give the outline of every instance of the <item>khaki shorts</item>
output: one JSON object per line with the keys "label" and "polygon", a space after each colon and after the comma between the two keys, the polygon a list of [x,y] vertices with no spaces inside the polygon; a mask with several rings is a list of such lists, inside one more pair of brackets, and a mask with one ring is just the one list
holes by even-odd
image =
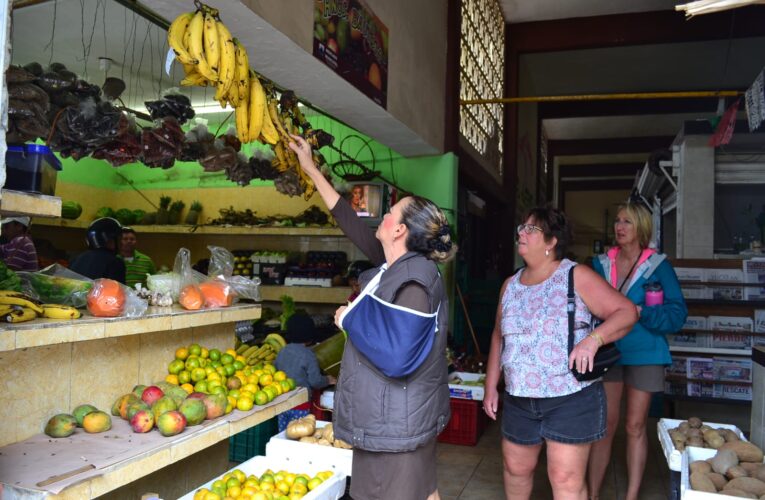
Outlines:
{"label": "khaki shorts", "polygon": [[602,382],[622,382],[636,389],[648,392],[664,392],[665,369],[665,365],[617,365],[610,368],[602,378]]}

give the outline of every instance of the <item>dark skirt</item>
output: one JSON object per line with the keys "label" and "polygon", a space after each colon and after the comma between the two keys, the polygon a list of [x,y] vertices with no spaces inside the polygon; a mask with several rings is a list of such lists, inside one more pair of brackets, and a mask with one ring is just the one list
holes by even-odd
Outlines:
{"label": "dark skirt", "polygon": [[385,499],[408,500],[424,500],[437,489],[436,464],[436,438],[434,437],[431,441],[411,452],[392,453],[384,452],[372,452],[354,449],[353,457],[350,496],[355,500],[378,500]]}

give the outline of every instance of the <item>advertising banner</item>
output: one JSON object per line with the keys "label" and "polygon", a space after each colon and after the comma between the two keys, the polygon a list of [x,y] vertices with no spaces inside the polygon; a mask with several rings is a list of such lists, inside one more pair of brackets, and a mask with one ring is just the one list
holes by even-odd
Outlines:
{"label": "advertising banner", "polygon": [[388,29],[361,0],[315,0],[313,54],[359,90],[383,107],[387,107],[388,51]]}

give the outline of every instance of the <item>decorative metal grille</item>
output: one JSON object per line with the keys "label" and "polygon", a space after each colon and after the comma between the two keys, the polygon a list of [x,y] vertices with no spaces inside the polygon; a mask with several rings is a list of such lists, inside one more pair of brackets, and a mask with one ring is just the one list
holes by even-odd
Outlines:
{"label": "decorative metal grille", "polygon": [[[460,99],[501,98],[504,92],[504,54],[505,24],[498,0],[462,0],[461,9],[462,20],[461,25],[460,90]],[[502,157],[503,142],[502,105],[496,104],[460,106],[460,132],[475,149],[488,160],[501,176],[503,172]]]}

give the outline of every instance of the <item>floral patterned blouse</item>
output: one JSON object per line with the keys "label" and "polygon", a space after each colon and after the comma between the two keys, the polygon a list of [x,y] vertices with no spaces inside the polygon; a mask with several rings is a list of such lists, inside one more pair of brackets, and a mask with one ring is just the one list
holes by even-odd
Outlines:
{"label": "floral patterned blouse", "polygon": [[[502,299],[501,331],[503,339],[501,360],[507,392],[512,396],[536,398],[546,398],[563,396],[580,391],[595,381],[578,382],[568,367],[568,317],[567,313],[568,271],[576,263],[564,258],[554,273],[544,282],[530,286],[523,285],[520,281],[522,270],[511,277]],[[576,311],[575,316],[575,345],[590,333],[591,313],[579,295],[575,292]]]}

